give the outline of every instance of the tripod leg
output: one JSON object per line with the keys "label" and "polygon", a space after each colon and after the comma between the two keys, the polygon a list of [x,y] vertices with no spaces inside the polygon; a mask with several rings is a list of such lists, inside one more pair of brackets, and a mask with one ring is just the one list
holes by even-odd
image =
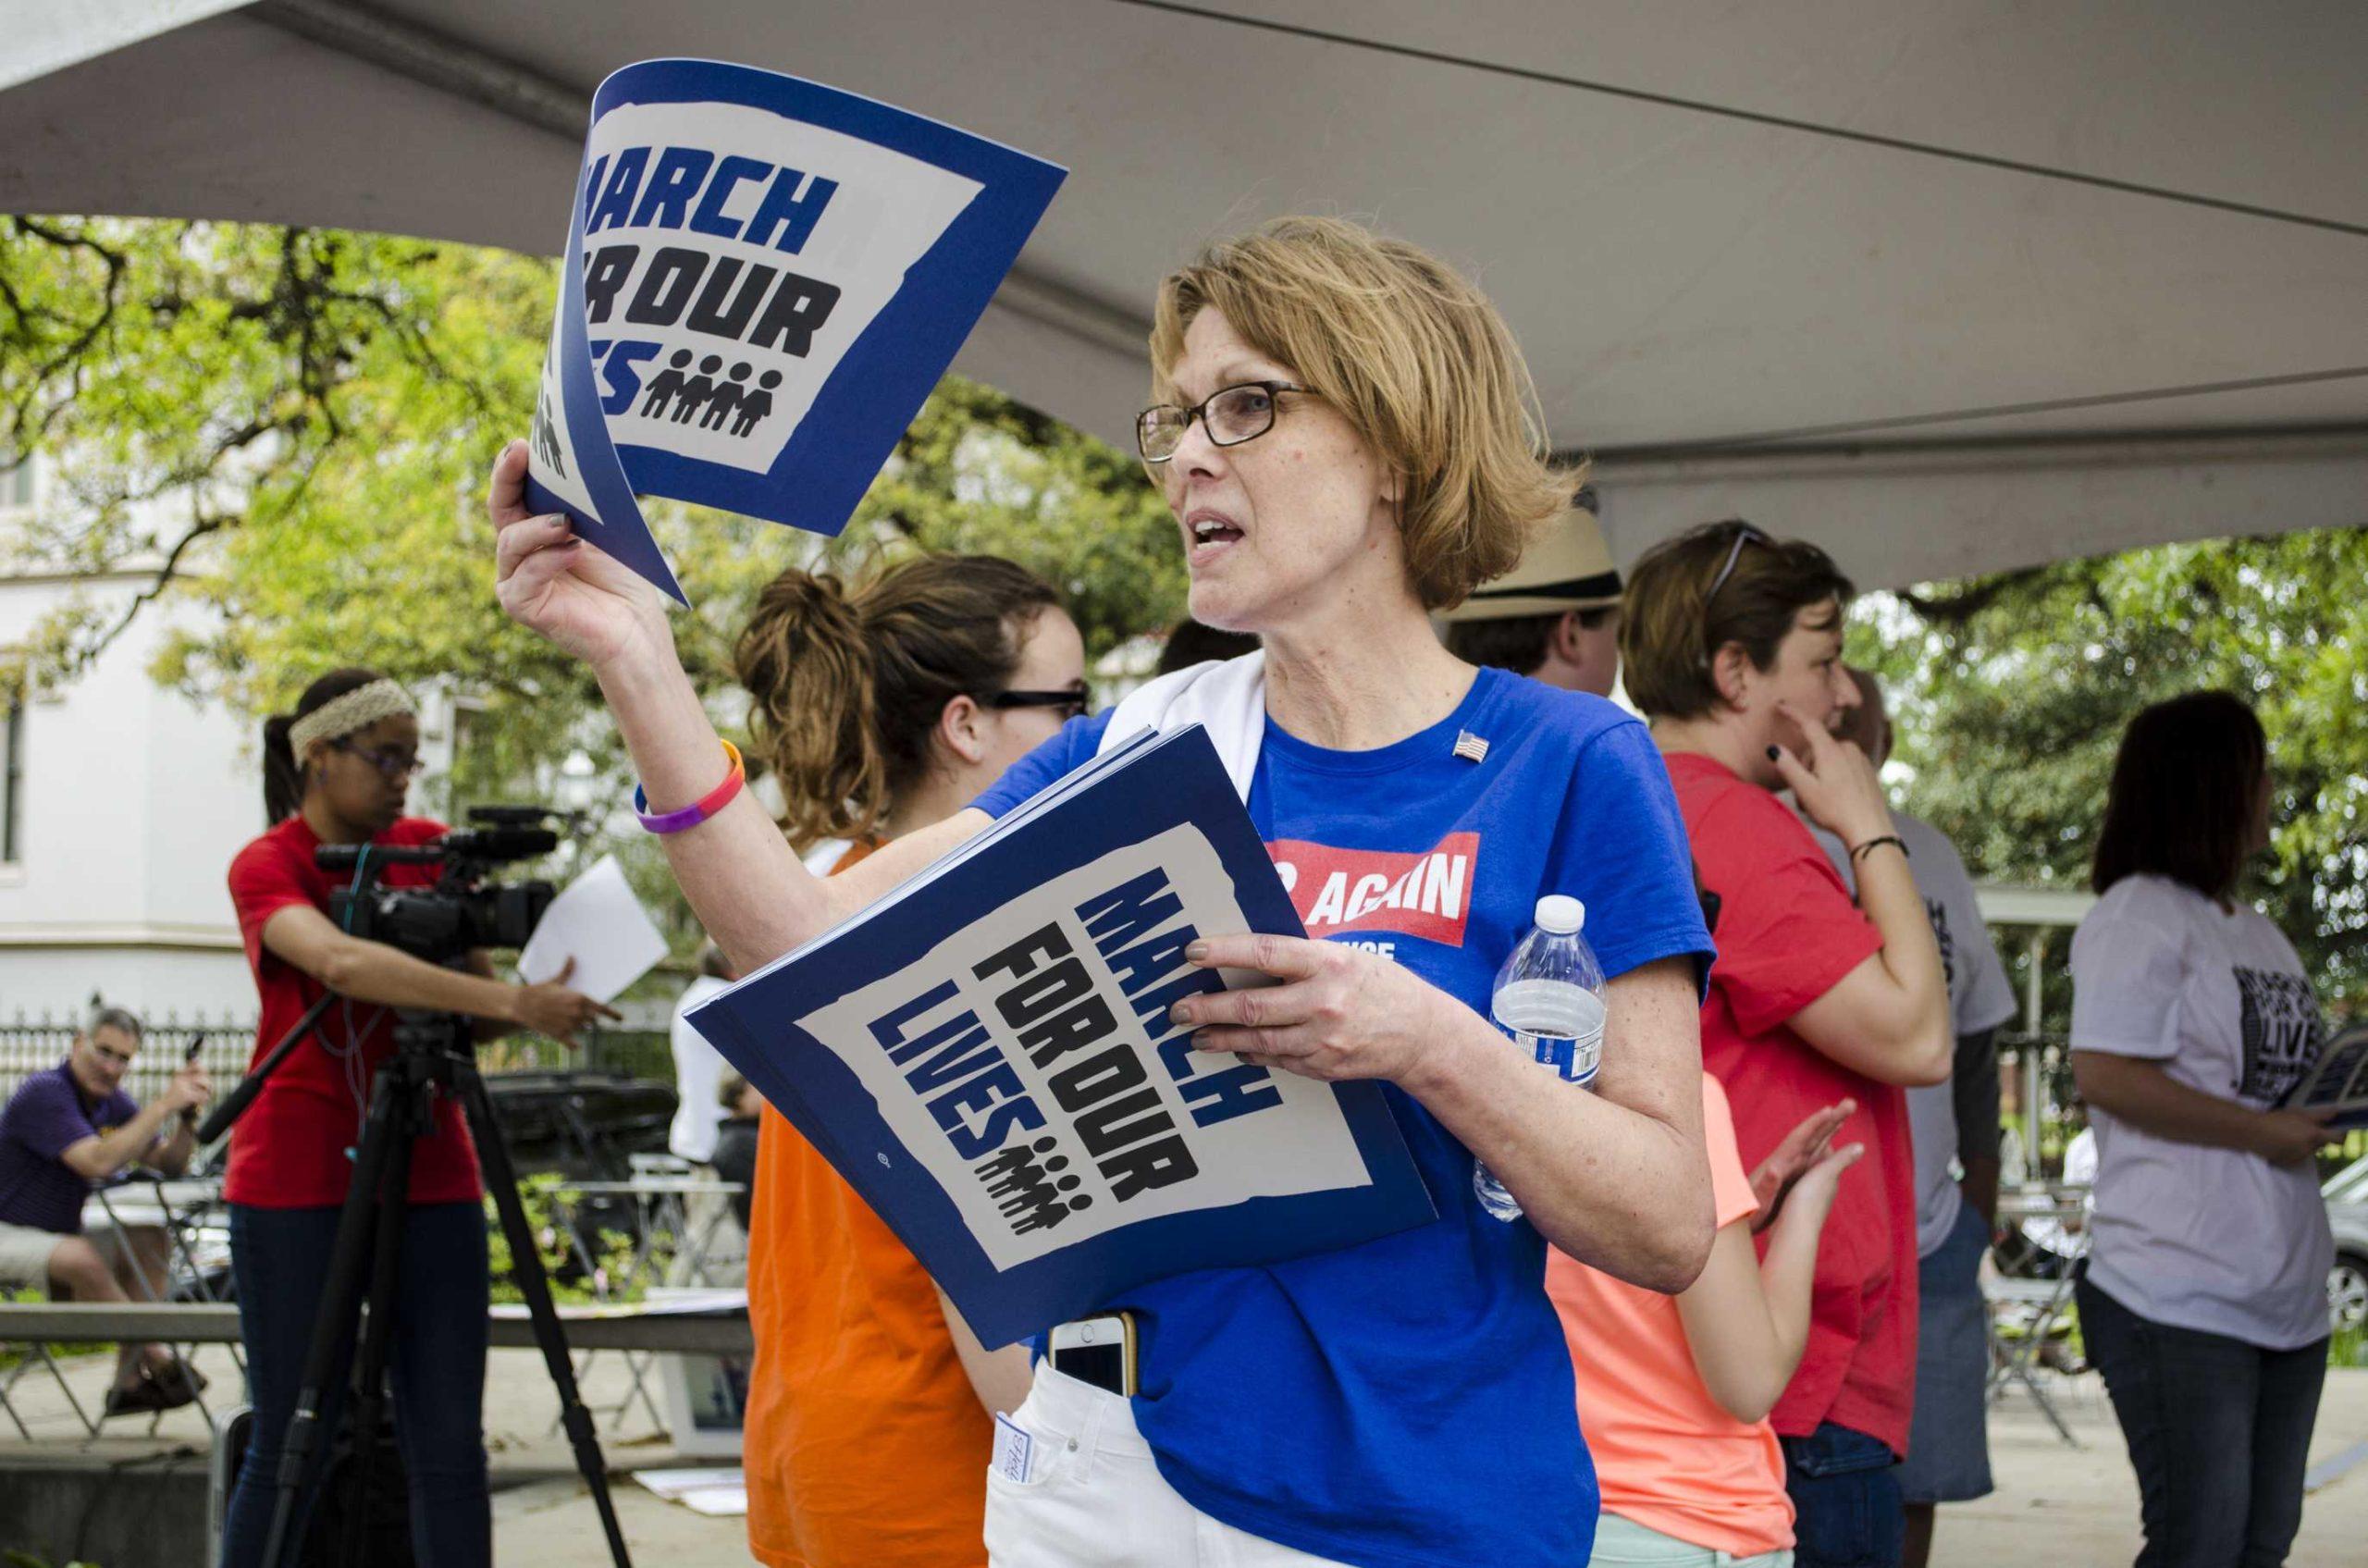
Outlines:
{"label": "tripod leg", "polygon": [[342,1562],[352,1568],[364,1568],[379,1432],[384,1406],[385,1376],[396,1307],[397,1286],[406,1216],[413,1139],[408,1130],[401,1130],[390,1140],[378,1200],[375,1256],[358,1362],[352,1426],[355,1437],[355,1480],[344,1522]]}
{"label": "tripod leg", "polygon": [[296,1555],[299,1505],[320,1431],[322,1407],[336,1377],[350,1369],[342,1363],[359,1305],[383,1170],[399,1134],[400,1097],[383,1068],[375,1081],[354,1168],[342,1206],[314,1331],[307,1349],[303,1377],[284,1441],[274,1512],[262,1561],[264,1568],[279,1568]]}
{"label": "tripod leg", "polygon": [[518,1195],[514,1171],[482,1080],[472,1063],[457,1063],[452,1075],[472,1128],[487,1191],[492,1195],[511,1252],[513,1276],[525,1300],[536,1339],[559,1399],[562,1421],[578,1465],[593,1498],[616,1568],[631,1568],[630,1556],[616,1516],[592,1416],[581,1399],[564,1335],[540,1264],[536,1239]]}

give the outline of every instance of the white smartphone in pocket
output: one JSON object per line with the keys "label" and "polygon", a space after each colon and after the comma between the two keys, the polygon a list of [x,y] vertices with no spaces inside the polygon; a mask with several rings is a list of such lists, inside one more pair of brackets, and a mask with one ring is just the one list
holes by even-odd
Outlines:
{"label": "white smartphone in pocket", "polygon": [[1054,1370],[1112,1392],[1132,1397],[1137,1391],[1137,1343],[1134,1321],[1130,1313],[1119,1312],[1061,1324],[1053,1328],[1048,1339],[1048,1363]]}

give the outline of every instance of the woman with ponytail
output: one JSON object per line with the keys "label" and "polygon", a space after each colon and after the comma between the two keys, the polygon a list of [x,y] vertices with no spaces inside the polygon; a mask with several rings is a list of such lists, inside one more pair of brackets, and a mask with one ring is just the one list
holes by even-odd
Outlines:
{"label": "woman with ponytail", "polygon": [[[341,669],[313,682],[291,711],[264,724],[265,797],[271,826],[235,857],[228,880],[261,1002],[257,1060],[328,990],[339,996],[233,1126],[225,1187],[253,1418],[246,1460],[225,1517],[222,1568],[250,1568],[260,1562],[269,1525],[282,1440],[292,1412],[373,1078],[392,1049],[395,1007],[465,1013],[480,1020],[480,1038],[521,1027],[567,1041],[598,1014],[616,1015],[559,982],[515,986],[495,981],[484,954],[446,968],[343,932],[328,916],[332,879],[314,859],[322,845],[417,846],[443,835],[443,824],[402,814],[408,781],[418,769],[419,727],[411,700],[395,683],[365,669]],[[391,1356],[397,1427],[409,1483],[413,1549],[427,1568],[475,1568],[491,1561],[486,1462],[480,1425],[488,1287],[486,1230],[475,1151],[456,1101],[438,1095],[431,1130],[413,1147]],[[374,880],[392,887],[431,885],[435,866],[391,864]],[[343,1389],[332,1388],[322,1422],[334,1433]]]}
{"label": "woman with ponytail", "polygon": [[[757,1348],[743,1445],[752,1551],[769,1568],[972,1568],[979,1561],[992,1412],[1016,1409],[1030,1377],[1024,1350],[984,1351],[908,1251],[776,1110],[763,1111],[748,1265],[749,1304]],[[737,647],[737,673],[752,697],[751,738],[782,793],[783,830],[795,846],[848,840],[820,869],[851,866],[882,844],[947,819],[1087,704],[1080,636],[1048,584],[1013,562],[987,556],[935,556],[902,562],[851,591],[832,576],[788,570],[767,586]]]}

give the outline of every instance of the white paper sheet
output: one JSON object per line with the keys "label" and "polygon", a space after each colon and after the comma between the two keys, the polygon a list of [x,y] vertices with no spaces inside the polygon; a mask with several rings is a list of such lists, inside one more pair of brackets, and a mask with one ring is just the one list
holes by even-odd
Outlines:
{"label": "white paper sheet", "polygon": [[604,857],[555,898],[516,961],[519,975],[532,984],[555,980],[571,957],[575,964],[565,983],[598,1002],[608,1003],[668,955],[668,945],[631,889],[614,855]]}
{"label": "white paper sheet", "polygon": [[702,1515],[719,1517],[744,1516],[747,1511],[744,1472],[739,1467],[726,1468],[677,1469],[633,1472],[633,1479],[662,1500],[679,1503]]}
{"label": "white paper sheet", "polygon": [[632,1473],[634,1481],[665,1500],[678,1500],[692,1492],[727,1487],[736,1488],[743,1486],[744,1471],[741,1466],[635,1470]]}

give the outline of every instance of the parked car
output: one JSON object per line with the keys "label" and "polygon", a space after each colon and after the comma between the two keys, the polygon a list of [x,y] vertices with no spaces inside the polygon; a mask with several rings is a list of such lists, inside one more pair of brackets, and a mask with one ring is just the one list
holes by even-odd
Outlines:
{"label": "parked car", "polygon": [[2351,1164],[2322,1186],[2336,1251],[2326,1287],[2333,1326],[2337,1331],[2368,1327],[2368,1157]]}

